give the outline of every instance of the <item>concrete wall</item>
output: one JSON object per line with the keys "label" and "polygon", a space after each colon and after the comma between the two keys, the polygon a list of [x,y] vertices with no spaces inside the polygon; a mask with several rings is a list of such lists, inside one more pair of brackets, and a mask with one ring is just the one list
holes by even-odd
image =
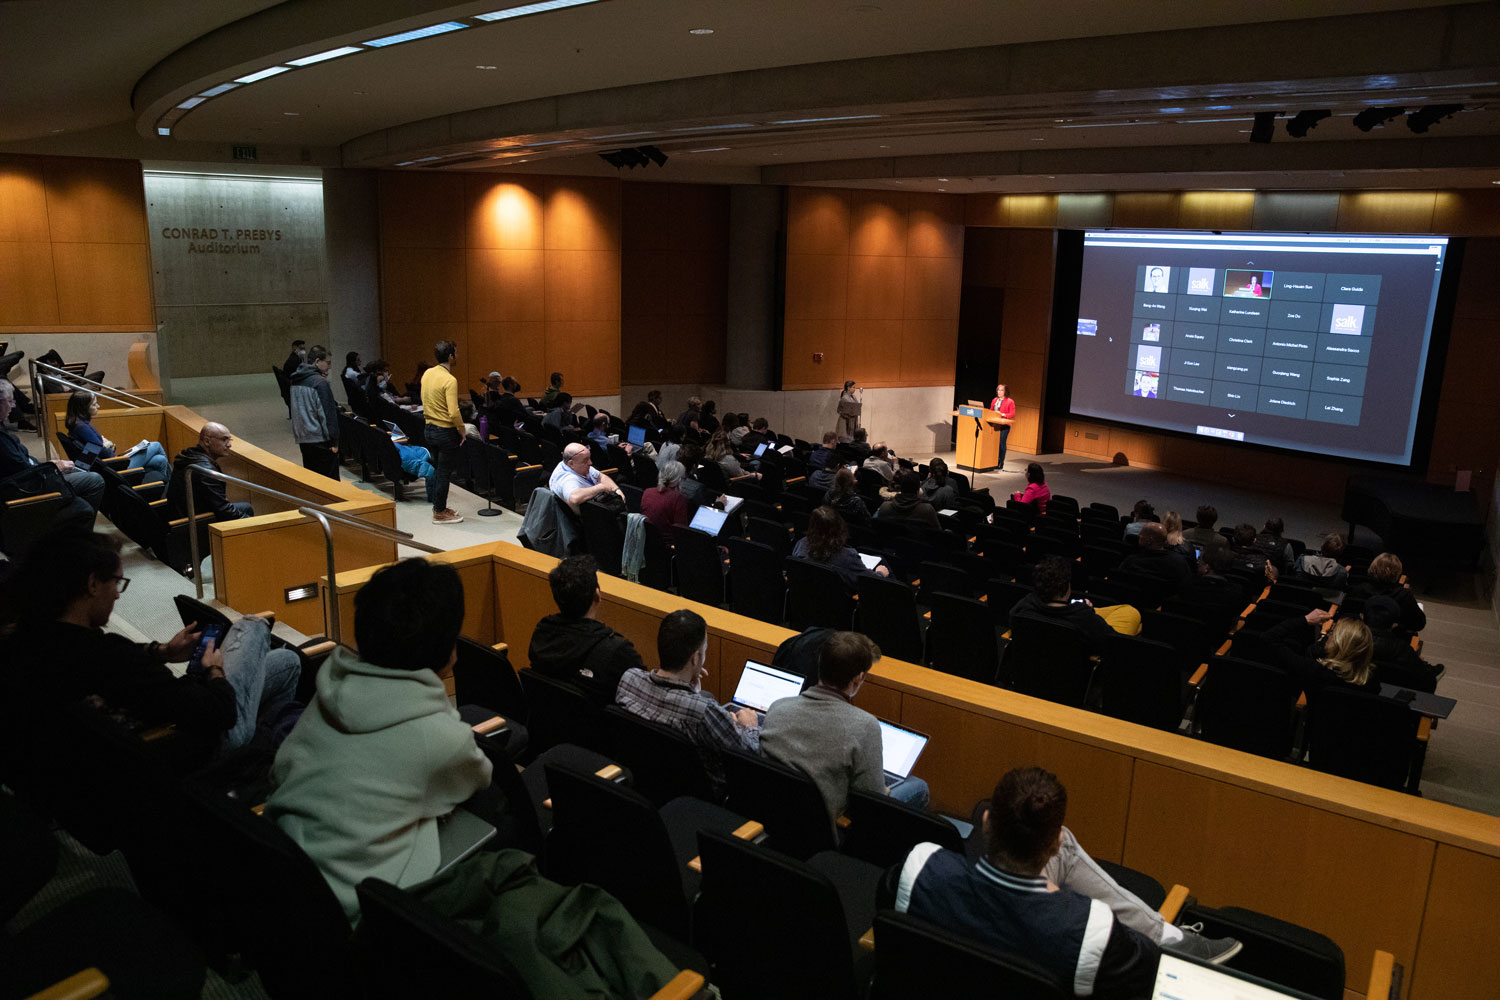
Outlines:
{"label": "concrete wall", "polygon": [[[323,171],[323,206],[328,274],[328,345],[340,367],[346,351],[358,351],[366,364],[380,357],[378,185],[376,171],[332,169]],[[344,394],[341,380],[334,378],[334,391],[341,399]]]}
{"label": "concrete wall", "polygon": [[[765,416],[774,431],[813,442],[820,440],[823,433],[835,429],[838,389],[786,391],[753,390],[719,385],[645,385],[622,387],[621,400],[626,414],[650,389],[659,388],[663,393],[663,410],[672,419],[685,409],[687,397],[695,394],[716,401],[718,413],[745,412],[753,418]],[[885,442],[899,454],[916,458],[951,451],[953,387],[947,386],[865,388],[862,424],[868,429],[871,442]]]}
{"label": "concrete wall", "polygon": [[147,169],[145,191],[160,337],[159,350],[164,378],[261,372],[285,359],[291,339],[328,343],[328,280],[325,259],[322,184],[315,170],[304,176],[193,172],[176,165],[171,172]]}

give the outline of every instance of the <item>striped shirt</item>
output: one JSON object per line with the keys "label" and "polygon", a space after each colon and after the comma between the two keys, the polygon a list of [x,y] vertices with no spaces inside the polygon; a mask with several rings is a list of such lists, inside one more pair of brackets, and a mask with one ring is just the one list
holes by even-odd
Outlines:
{"label": "striped shirt", "polygon": [[698,691],[666,675],[633,668],[622,674],[615,700],[628,711],[649,721],[668,726],[685,733],[697,746],[706,769],[717,786],[723,786],[723,769],[717,753],[720,748],[735,748],[758,754],[760,729],[741,727],[732,714],[707,693]]}

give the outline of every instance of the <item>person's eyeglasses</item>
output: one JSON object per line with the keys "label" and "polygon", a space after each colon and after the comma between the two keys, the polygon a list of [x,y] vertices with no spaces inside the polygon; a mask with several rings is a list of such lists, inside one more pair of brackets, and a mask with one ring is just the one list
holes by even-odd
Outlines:
{"label": "person's eyeglasses", "polygon": [[130,582],[130,578],[123,576],[116,576],[109,578],[117,583],[117,592],[123,594],[128,588]]}

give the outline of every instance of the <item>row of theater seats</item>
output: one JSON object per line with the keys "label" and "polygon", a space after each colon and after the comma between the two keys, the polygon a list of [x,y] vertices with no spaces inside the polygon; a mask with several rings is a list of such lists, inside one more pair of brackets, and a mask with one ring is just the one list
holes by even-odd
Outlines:
{"label": "row of theater seats", "polygon": [[[747,496],[721,538],[679,529],[670,548],[648,531],[641,582],[797,631],[809,627],[852,628],[869,635],[887,655],[952,674],[1169,731],[1180,731],[1247,752],[1310,765],[1357,780],[1418,792],[1430,723],[1401,703],[1358,691],[1329,690],[1312,710],[1260,637],[1273,625],[1317,607],[1345,616],[1360,609],[1340,606],[1341,596],[1294,578],[1272,584],[1248,570],[1226,570],[1244,600],[1207,600],[1171,595],[1160,582],[1119,568],[1136,543],[1113,508],[1100,504],[1080,509],[1072,497],[1054,496],[1044,516],[1027,504],[995,509],[991,523],[973,507],[962,507],[936,531],[897,520],[874,519],[868,527],[850,526],[851,545],[884,558],[892,577],[863,576],[853,589],[831,568],[791,556],[792,544],[817,498],[795,486],[773,498]],[[1011,608],[1030,591],[1030,568],[1047,555],[1071,560],[1074,597],[1088,597],[1096,607],[1126,603],[1140,610],[1143,628],[1139,636],[1112,635],[1103,649],[1067,624],[1026,616],[1011,620]],[[585,503],[580,513],[589,550],[605,572],[621,573],[618,549],[623,536],[618,516]],[[1395,684],[1430,689],[1430,679],[1404,675],[1394,664],[1383,677]],[[1371,553],[1357,551],[1349,567],[1353,583],[1368,564]],[[729,489],[755,491],[755,483]]]}

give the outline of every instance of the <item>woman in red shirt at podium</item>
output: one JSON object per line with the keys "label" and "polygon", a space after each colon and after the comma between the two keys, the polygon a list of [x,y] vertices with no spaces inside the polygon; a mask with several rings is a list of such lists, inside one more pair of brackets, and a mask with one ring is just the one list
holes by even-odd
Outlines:
{"label": "woman in red shirt at podium", "polygon": [[1007,449],[1007,442],[1011,427],[1010,421],[1014,419],[1015,413],[1015,405],[1014,400],[1006,396],[1006,384],[996,384],[996,395],[989,405],[989,409],[997,412],[1005,421],[1000,429],[997,471],[1003,472]]}

